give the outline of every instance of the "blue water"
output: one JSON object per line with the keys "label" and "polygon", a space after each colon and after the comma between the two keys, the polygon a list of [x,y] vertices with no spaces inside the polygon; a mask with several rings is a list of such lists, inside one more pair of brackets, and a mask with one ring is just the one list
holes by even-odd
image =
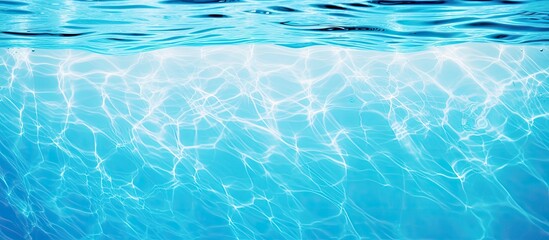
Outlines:
{"label": "blue water", "polygon": [[380,51],[418,51],[426,47],[471,42],[482,42],[530,45],[545,45],[549,40],[549,0],[430,0],[338,1],[328,2],[316,0],[293,1],[251,0],[141,0],[50,0],[45,2],[8,0],[1,0],[0,5],[0,19],[2,26],[0,33],[0,43],[13,47],[80,49],[106,54],[126,55],[151,50],[177,46],[194,46],[240,44],[275,44],[295,48],[317,45],[332,45]]}
{"label": "blue water", "polygon": [[0,154],[0,239],[451,239],[549,239],[549,1],[364,1],[360,2],[199,0],[117,1],[64,1],[32,2],[0,1]]}

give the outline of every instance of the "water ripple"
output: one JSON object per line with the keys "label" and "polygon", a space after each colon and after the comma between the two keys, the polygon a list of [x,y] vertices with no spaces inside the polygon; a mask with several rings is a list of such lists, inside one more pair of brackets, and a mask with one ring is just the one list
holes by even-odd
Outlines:
{"label": "water ripple", "polygon": [[[203,0],[123,1],[58,1],[30,4],[25,1],[0,1],[0,20],[4,22],[0,36],[0,46],[9,47],[61,48],[83,49],[108,54],[125,54],[168,47],[219,44],[250,43],[265,43],[296,47],[316,45],[338,45],[364,49],[414,51],[433,46],[470,42],[494,42],[510,44],[546,44],[549,37],[549,1],[469,1],[465,0],[441,1],[367,1],[361,2],[275,1]],[[112,34],[137,32],[143,34],[112,38]]]}
{"label": "water ripple", "polygon": [[[0,50],[0,174],[0,239],[409,239],[546,239],[549,233],[549,67],[549,53],[538,47],[512,46],[496,44],[460,44],[411,53],[368,51],[329,46],[292,49],[278,46],[254,45],[172,48],[124,56],[110,56],[75,50],[33,50],[26,48]],[[116,42],[151,37],[152,35],[116,35]]]}

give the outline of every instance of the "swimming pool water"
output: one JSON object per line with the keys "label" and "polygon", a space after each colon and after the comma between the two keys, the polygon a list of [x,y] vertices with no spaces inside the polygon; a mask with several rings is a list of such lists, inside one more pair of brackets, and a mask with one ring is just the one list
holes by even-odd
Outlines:
{"label": "swimming pool water", "polygon": [[7,23],[1,27],[0,72],[0,239],[549,239],[549,56],[547,48],[549,12],[546,1],[378,1],[321,3],[310,1],[166,1],[54,1],[48,4],[0,0],[0,19]]}
{"label": "swimming pool water", "polygon": [[52,49],[81,49],[106,54],[124,55],[177,46],[196,46],[250,44],[273,44],[296,48],[319,45],[340,46],[357,49],[406,52],[423,50],[427,47],[473,42],[480,42],[544,46],[549,38],[549,0],[406,0],[335,1],[329,2],[314,0],[295,1],[251,0],[90,0],[53,0],[45,2],[9,0],[0,2],[0,19],[3,23],[0,33],[0,40],[6,47],[28,47]]}

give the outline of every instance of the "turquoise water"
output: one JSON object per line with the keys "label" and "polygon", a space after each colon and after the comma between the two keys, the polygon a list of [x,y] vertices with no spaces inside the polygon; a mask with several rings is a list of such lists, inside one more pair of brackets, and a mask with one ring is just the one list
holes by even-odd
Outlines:
{"label": "turquoise water", "polygon": [[0,239],[549,239],[549,49],[548,1],[408,1],[322,2],[173,0],[141,1],[53,1],[46,3],[0,1],[1,20],[0,51]]}
{"label": "turquoise water", "polygon": [[192,46],[246,44],[274,44],[297,48],[318,45],[333,45],[359,49],[406,52],[422,50],[426,47],[472,42],[484,42],[529,45],[545,45],[549,39],[549,1],[501,0],[431,0],[338,1],[326,2],[315,0],[294,1],[250,0],[90,0],[51,0],[47,2],[4,0],[0,2],[0,20],[3,24],[0,35],[0,42],[12,47],[60,48],[81,49],[106,54],[124,55],[177,46]]}

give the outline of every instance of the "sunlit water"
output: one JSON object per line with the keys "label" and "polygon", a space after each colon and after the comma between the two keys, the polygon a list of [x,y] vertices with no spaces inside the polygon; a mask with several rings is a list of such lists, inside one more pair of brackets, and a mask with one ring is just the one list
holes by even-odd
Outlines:
{"label": "sunlit water", "polygon": [[420,50],[426,47],[471,42],[511,43],[529,45],[546,43],[549,39],[549,0],[532,1],[516,0],[476,0],[370,1],[340,1],[326,2],[315,0],[294,1],[254,0],[135,0],[131,1],[117,0],[52,0],[34,3],[9,0],[0,2],[1,42],[20,47],[85,49],[101,53],[126,54],[176,46],[200,46],[218,44],[268,43],[297,48],[315,45],[336,45],[352,48],[389,51],[403,51]]}
{"label": "sunlit water", "polygon": [[302,2],[276,1],[141,0],[137,1],[54,1],[38,3],[0,0],[0,31],[0,182],[0,239],[549,239],[549,48],[549,1],[428,1]]}

